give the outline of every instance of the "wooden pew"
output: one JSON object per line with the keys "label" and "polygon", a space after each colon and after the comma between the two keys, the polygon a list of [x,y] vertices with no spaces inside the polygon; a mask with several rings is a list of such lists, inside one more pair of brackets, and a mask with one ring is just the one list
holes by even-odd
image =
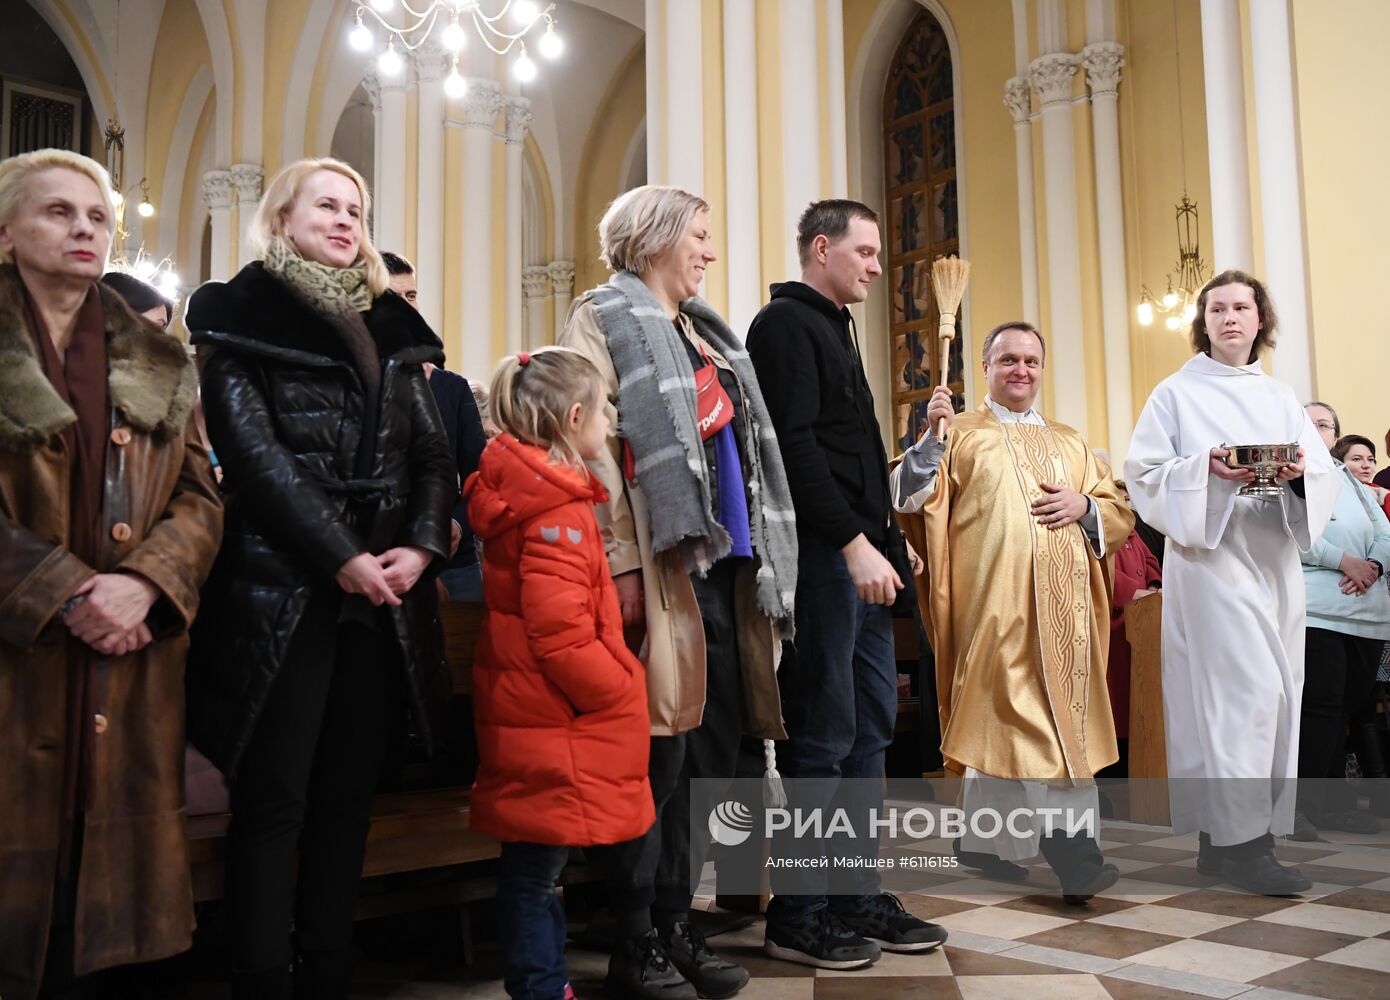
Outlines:
{"label": "wooden pew", "polygon": [[1129,729],[1130,818],[1132,822],[1167,826],[1170,822],[1169,799],[1165,780],[1167,776],[1161,660],[1161,630],[1163,595],[1159,592],[1132,602],[1125,608],[1125,632],[1131,647],[1131,667]]}

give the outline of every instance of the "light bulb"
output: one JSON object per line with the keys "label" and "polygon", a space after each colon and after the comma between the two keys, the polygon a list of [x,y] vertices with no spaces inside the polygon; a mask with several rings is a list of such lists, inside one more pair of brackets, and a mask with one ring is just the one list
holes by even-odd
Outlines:
{"label": "light bulb", "polygon": [[142,200],[137,209],[139,215],[144,218],[149,218],[153,216],[155,212],[153,204],[147,200]]}
{"label": "light bulb", "polygon": [[466,34],[457,20],[452,20],[444,29],[441,36],[441,42],[446,49],[452,52],[458,52],[464,47],[466,40]]}
{"label": "light bulb", "polygon": [[1178,304],[1178,295],[1174,292],[1170,290],[1163,295],[1162,304],[1167,309],[1172,309]]}
{"label": "light bulb", "polygon": [[162,294],[171,299],[177,298],[180,283],[178,275],[174,272],[166,272],[159,280],[158,287]]}
{"label": "light bulb", "polygon": [[443,85],[445,94],[452,99],[460,99],[467,93],[467,82],[455,66],[446,78]]}
{"label": "light bulb", "polygon": [[359,19],[349,35],[349,44],[354,50],[364,52],[370,49],[373,44],[373,37],[371,32]]}
{"label": "light bulb", "polygon": [[114,198],[113,198],[115,207],[119,210],[124,203],[124,195],[119,191],[113,192]]}
{"label": "light bulb", "polygon": [[513,17],[518,23],[528,24],[536,18],[539,12],[537,4],[532,0],[514,0],[511,9]]}
{"label": "light bulb", "polygon": [[1154,318],[1152,305],[1147,300],[1139,304],[1137,308],[1137,315],[1138,321],[1141,325],[1148,326],[1153,323]]}
{"label": "light bulb", "polygon": [[1172,331],[1178,330],[1182,324],[1179,318],[1172,315],[1166,319],[1165,324],[1167,328]]}
{"label": "light bulb", "polygon": [[1196,313],[1196,309],[1195,304],[1189,304],[1184,310],[1182,314],[1182,322],[1186,323],[1190,323],[1195,319]]}
{"label": "light bulb", "polygon": [[151,280],[157,269],[157,265],[148,258],[142,258],[136,264],[134,269],[136,276],[146,281]]}
{"label": "light bulb", "polygon": [[388,44],[387,48],[378,58],[378,69],[383,75],[394,76],[402,71],[402,61],[393,44]]}
{"label": "light bulb", "polygon": [[535,79],[537,72],[536,66],[523,49],[513,64],[513,72],[516,79],[525,84]]}
{"label": "light bulb", "polygon": [[556,59],[564,52],[564,42],[556,31],[552,22],[538,44],[538,50],[542,57],[549,59]]}

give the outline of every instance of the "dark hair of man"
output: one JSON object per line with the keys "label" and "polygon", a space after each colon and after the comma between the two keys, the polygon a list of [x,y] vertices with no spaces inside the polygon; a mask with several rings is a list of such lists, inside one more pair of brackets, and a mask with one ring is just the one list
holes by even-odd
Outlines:
{"label": "dark hair of man", "polygon": [[381,251],[381,256],[390,276],[414,274],[415,270],[412,264],[402,256],[389,251]]}
{"label": "dark hair of man", "polygon": [[1009,321],[995,327],[985,337],[982,350],[982,359],[985,363],[989,363],[991,353],[996,342],[1003,333],[1010,330],[1018,330],[1033,334],[1037,339],[1040,346],[1042,359],[1045,364],[1046,354],[1046,346],[1044,338],[1034,325],[1025,321]]}
{"label": "dark hair of man", "polygon": [[1332,418],[1333,426],[1334,439],[1341,437],[1341,432],[1340,419],[1335,409],[1329,404],[1325,402],[1317,400],[1313,400],[1304,404],[1305,409],[1312,407],[1319,407],[1328,411]]}
{"label": "dark hair of man", "polygon": [[879,220],[877,213],[866,204],[846,199],[829,199],[812,203],[802,214],[798,222],[797,233],[797,248],[800,262],[803,267],[808,263],[812,243],[817,236],[823,235],[832,243],[845,237],[853,220],[861,217],[877,224]]}
{"label": "dark hair of man", "polygon": [[1205,308],[1209,292],[1216,288],[1232,284],[1244,284],[1252,290],[1259,320],[1261,325],[1252,344],[1248,363],[1252,363],[1267,349],[1273,349],[1278,320],[1276,313],[1265,286],[1257,279],[1245,272],[1232,269],[1215,276],[1203,287],[1196,304],[1196,314],[1191,326],[1190,340],[1194,353],[1211,354],[1211,340],[1205,328]]}
{"label": "dark hair of man", "polygon": [[111,271],[102,276],[101,283],[114,291],[137,313],[143,313],[151,309],[163,306],[166,317],[163,326],[167,328],[173,316],[174,304],[149,283],[131,274],[121,271]]}
{"label": "dark hair of man", "polygon": [[1376,447],[1369,438],[1356,434],[1348,434],[1338,439],[1331,450],[1332,457],[1339,461],[1344,461],[1347,453],[1351,447],[1358,445],[1364,446],[1370,453],[1373,462],[1376,458]]}

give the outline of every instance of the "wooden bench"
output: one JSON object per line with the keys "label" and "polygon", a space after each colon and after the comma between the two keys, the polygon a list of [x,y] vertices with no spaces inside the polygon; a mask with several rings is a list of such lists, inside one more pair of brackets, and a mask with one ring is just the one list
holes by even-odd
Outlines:
{"label": "wooden bench", "polygon": [[1131,647],[1128,774],[1130,779],[1130,820],[1137,823],[1167,826],[1171,822],[1168,797],[1161,658],[1161,645],[1163,594],[1159,592],[1136,600],[1125,607],[1125,632]]}
{"label": "wooden bench", "polygon": [[[362,875],[366,877],[404,873],[491,860],[500,855],[500,843],[469,830],[469,788],[456,787],[378,795],[374,800]],[[191,816],[187,825],[195,902],[221,899],[224,891],[224,845],[230,814]],[[440,616],[445,636],[445,654],[451,669],[454,694],[470,694],[473,653],[484,612],[483,605],[441,601]],[[364,897],[358,904],[357,919],[431,905],[438,905],[491,896],[491,877],[482,882],[460,881],[423,890],[409,890],[389,900],[379,896]]]}

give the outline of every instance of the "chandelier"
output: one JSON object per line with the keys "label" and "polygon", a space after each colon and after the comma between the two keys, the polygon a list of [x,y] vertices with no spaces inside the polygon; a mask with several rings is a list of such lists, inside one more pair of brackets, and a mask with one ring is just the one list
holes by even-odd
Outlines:
{"label": "chandelier", "polygon": [[149,197],[147,178],[143,178],[123,189],[125,130],[115,115],[107,121],[103,142],[106,153],[108,173],[113,187],[115,207],[115,233],[108,266],[110,270],[129,273],[154,286],[167,299],[178,300],[181,283],[171,256],[157,259],[147,252],[142,241],[132,261],[127,252],[126,242],[130,234],[125,223],[125,214],[130,202],[129,195],[138,188],[141,197],[136,210],[143,219],[154,217],[155,207]]}
{"label": "chandelier", "polygon": [[1153,324],[1156,313],[1166,316],[1165,324],[1168,329],[1176,331],[1195,319],[1197,298],[1206,280],[1207,265],[1201,257],[1198,239],[1198,212],[1196,204],[1184,193],[1181,202],[1175,207],[1179,254],[1174,271],[1169,271],[1167,290],[1160,300],[1155,300],[1146,285],[1142,286],[1140,301],[1136,310],[1139,323],[1145,326]]}
{"label": "chandelier", "polygon": [[[458,58],[468,39],[465,22],[470,22],[483,44],[496,55],[505,56],[515,48],[519,51],[511,66],[514,77],[523,84],[534,80],[538,70],[526,50],[526,36],[543,21],[546,29],[536,44],[538,52],[547,59],[559,58],[565,46],[556,29],[553,2],[543,8],[533,0],[502,0],[501,9],[490,15],[484,12],[480,0],[415,0],[422,5],[419,10],[408,0],[351,0],[355,7],[354,23],[348,36],[350,46],[365,53],[379,45],[373,26],[383,31],[387,46],[377,54],[377,67],[382,76],[393,77],[403,70],[402,52],[410,53],[423,46],[439,27],[439,42],[450,56],[451,69],[443,84],[447,96],[460,99],[468,87],[458,68]],[[398,6],[402,9],[401,24],[394,23],[386,17]]]}

